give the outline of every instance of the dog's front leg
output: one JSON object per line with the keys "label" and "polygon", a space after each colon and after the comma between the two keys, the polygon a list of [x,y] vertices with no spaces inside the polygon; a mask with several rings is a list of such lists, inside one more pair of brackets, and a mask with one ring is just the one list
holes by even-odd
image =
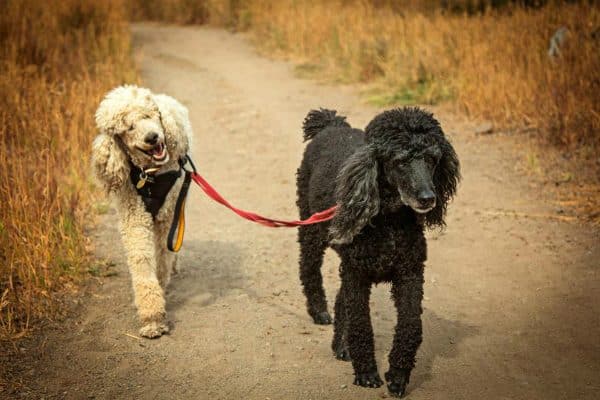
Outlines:
{"label": "dog's front leg", "polygon": [[142,327],[139,332],[141,336],[152,338],[160,337],[164,333],[168,332],[168,327],[166,323],[166,318],[164,292],[159,283],[157,275],[157,268],[152,216],[144,210],[141,200],[137,199],[136,204],[128,204],[121,218],[121,230],[123,240],[127,253],[128,264],[133,286],[135,302]]}
{"label": "dog's front leg", "polygon": [[371,289],[371,282],[363,277],[357,276],[346,271],[342,264],[342,284],[341,289],[343,296],[347,329],[347,343],[350,354],[355,376],[354,384],[362,386],[375,388],[380,387],[383,383],[378,373],[374,353],[374,344],[373,331],[370,316],[370,312],[369,301]]}
{"label": "dog's front leg", "polygon": [[422,340],[422,323],[421,319],[423,291],[423,266],[421,263],[410,276],[400,276],[395,278],[392,283],[392,295],[397,311],[397,322],[392,349],[389,355],[390,369],[385,375],[389,390],[391,394],[399,397],[403,396],[409,381],[411,372],[414,367],[416,354]]}

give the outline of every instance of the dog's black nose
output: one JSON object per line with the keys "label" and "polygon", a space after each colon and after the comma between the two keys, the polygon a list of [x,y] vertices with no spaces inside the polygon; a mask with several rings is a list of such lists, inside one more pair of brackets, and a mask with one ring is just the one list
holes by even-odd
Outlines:
{"label": "dog's black nose", "polygon": [[422,190],[418,195],[418,200],[420,205],[424,208],[429,208],[434,206],[435,204],[435,200],[436,198],[434,193],[430,190]]}
{"label": "dog's black nose", "polygon": [[155,132],[151,132],[147,134],[146,135],[144,139],[145,143],[149,144],[150,145],[154,145],[157,143],[159,135]]}

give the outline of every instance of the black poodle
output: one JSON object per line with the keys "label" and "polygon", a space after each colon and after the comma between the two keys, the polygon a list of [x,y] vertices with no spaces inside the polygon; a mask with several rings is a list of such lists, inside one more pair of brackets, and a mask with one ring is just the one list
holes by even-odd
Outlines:
{"label": "black poodle", "polygon": [[339,209],[331,222],[299,227],[300,256],[300,276],[307,301],[308,312],[317,324],[331,324],[322,282],[321,267],[325,249],[329,246],[337,252],[341,259],[340,271],[341,287],[336,299],[333,350],[338,359],[352,361],[357,386],[380,387],[383,383],[377,371],[369,306],[370,291],[372,283],[389,282],[398,317],[392,349],[389,355],[390,370],[385,374],[389,391],[396,396],[403,396],[415,363],[415,356],[422,339],[421,306],[426,255],[425,227],[443,227],[447,203],[454,195],[460,178],[459,163],[454,149],[445,137],[438,121],[429,113],[417,108],[405,107],[384,112],[375,117],[363,131],[353,128],[333,110],[310,111],[303,124],[305,140],[309,141],[297,177],[298,203],[301,219],[337,204]]}

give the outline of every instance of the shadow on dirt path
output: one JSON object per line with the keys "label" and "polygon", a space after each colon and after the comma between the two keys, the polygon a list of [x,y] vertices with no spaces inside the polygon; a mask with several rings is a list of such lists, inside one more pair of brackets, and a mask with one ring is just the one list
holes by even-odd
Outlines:
{"label": "shadow on dirt path", "polygon": [[[114,212],[101,216],[92,237],[99,257],[115,264],[116,276],[100,279],[73,317],[45,331],[42,337],[23,343],[21,353],[8,360],[16,389],[7,395],[16,398],[117,399],[375,399],[388,397],[386,390],[353,387],[351,365],[334,360],[330,350],[332,328],[313,325],[307,316],[298,277],[296,230],[275,230],[249,224],[193,189],[188,200],[186,240],[181,255],[181,273],[173,279],[168,296],[168,312],[174,328],[170,335],[153,341],[139,339],[128,274],[116,229]],[[596,399],[600,388],[600,327],[599,234],[596,229],[543,217],[555,213],[541,186],[516,173],[513,138],[475,135],[473,125],[434,108],[462,161],[464,178],[457,199],[450,207],[447,230],[429,234],[424,307],[424,340],[409,389],[409,399]],[[302,152],[301,123],[308,110],[321,106],[337,109],[354,125],[361,128],[379,111],[360,102],[356,87],[334,87],[296,79],[289,64],[260,58],[241,36],[213,29],[142,24],[132,28],[144,83],[154,91],[168,93],[188,105],[195,134],[193,157],[206,179],[236,205],[275,217],[295,218],[295,174]],[[373,288],[372,313],[380,373],[386,371],[395,315],[386,284]],[[323,270],[329,300],[333,299],[338,286],[337,258],[328,252]]]}
{"label": "shadow on dirt path", "polygon": [[237,245],[233,242],[205,241],[187,241],[186,250],[179,262],[187,267],[181,270],[174,278],[168,296],[168,311],[177,318],[178,310],[190,307],[205,307],[228,295],[230,291],[251,287],[247,277],[240,271],[239,267],[242,263],[243,255]]}

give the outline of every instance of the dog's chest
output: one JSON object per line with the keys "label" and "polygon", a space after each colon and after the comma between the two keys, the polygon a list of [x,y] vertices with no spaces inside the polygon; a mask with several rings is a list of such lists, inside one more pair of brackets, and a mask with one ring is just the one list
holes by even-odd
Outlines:
{"label": "dog's chest", "polygon": [[152,177],[152,179],[147,184],[145,179],[143,185],[137,185],[142,179],[142,170],[132,165],[130,167],[130,179],[132,183],[136,188],[136,191],[141,197],[147,211],[155,218],[163,205],[169,192],[181,175],[181,170],[175,170],[166,172]]}
{"label": "dog's chest", "polygon": [[366,227],[355,239],[351,245],[353,249],[348,249],[354,261],[355,268],[362,269],[361,273],[367,274],[374,282],[389,281],[396,274],[410,273],[416,266],[422,264],[426,259],[426,242],[422,227],[410,220],[402,219],[397,215],[389,216],[376,217],[372,225]]}

